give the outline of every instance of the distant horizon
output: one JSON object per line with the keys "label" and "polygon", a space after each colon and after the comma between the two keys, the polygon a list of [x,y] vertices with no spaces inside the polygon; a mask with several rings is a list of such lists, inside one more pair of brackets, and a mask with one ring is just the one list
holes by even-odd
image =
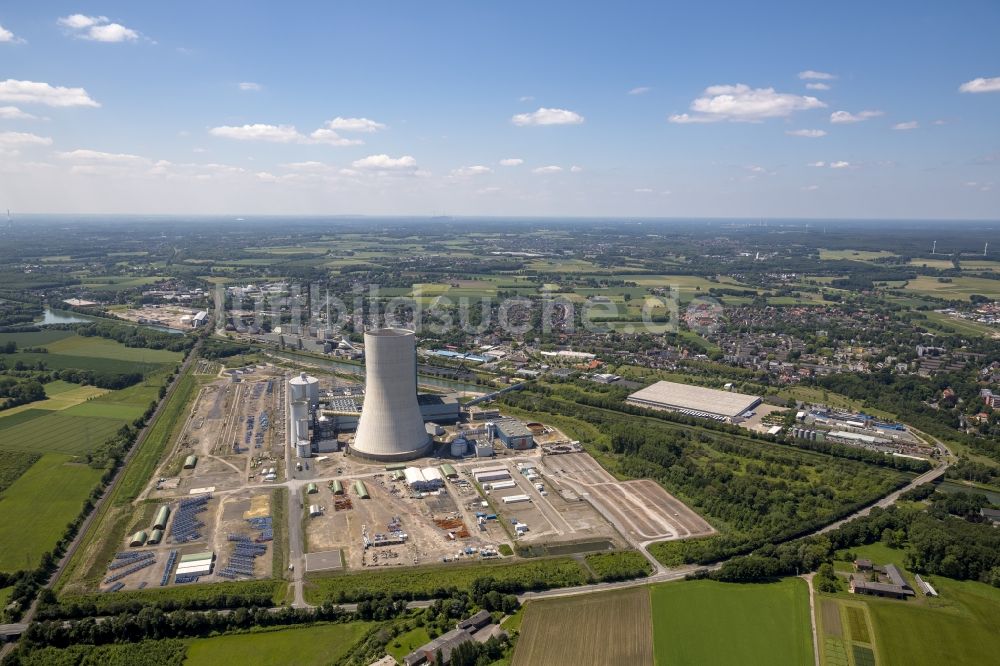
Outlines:
{"label": "distant horizon", "polygon": [[[646,222],[738,222],[763,227],[798,222],[809,224],[818,223],[847,223],[868,222],[897,223],[976,223],[1000,224],[1000,218],[916,217],[813,217],[795,216],[777,217],[701,216],[672,216],[600,215],[588,216],[570,215],[450,215],[416,214],[359,214],[239,213],[43,213],[33,212],[17,213],[11,209],[11,216],[16,226],[17,219],[56,218],[129,218],[133,221],[149,218],[182,220],[186,219],[219,219],[235,221],[256,219],[327,220],[347,221],[372,219],[377,220],[410,221],[428,222],[454,220],[476,220],[529,222],[534,221],[579,222],[621,221],[641,223]],[[6,212],[0,210],[0,226],[6,223]]]}

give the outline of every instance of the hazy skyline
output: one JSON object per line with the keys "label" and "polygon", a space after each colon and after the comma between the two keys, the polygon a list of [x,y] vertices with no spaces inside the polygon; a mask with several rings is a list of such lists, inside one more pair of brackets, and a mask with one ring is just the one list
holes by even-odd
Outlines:
{"label": "hazy skyline", "polygon": [[606,5],[571,3],[473,5],[462,3],[280,6],[268,17],[249,15],[243,3],[145,5],[57,3],[0,8],[0,207],[24,213],[112,213],[480,215],[994,218],[1000,206],[1000,6],[990,1],[928,6],[910,3],[843,3],[804,11],[796,3],[716,3],[709,9],[641,3]]}

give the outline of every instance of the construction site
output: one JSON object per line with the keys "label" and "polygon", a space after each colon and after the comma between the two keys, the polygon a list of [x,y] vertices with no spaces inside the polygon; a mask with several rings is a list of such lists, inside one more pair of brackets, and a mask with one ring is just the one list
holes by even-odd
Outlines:
{"label": "construction site", "polygon": [[[101,584],[102,591],[272,576],[287,563],[273,561],[275,533],[282,553],[287,546],[293,581],[304,573],[421,565],[519,556],[564,555],[643,546],[649,542],[713,534],[711,526],[652,480],[618,481],[554,426],[504,416],[493,406],[462,408],[453,397],[418,393],[412,332],[390,329],[366,333],[366,380],[364,388],[327,373],[316,377],[288,367],[268,365],[223,370],[198,386],[185,419],[175,430],[159,467],[122,521],[129,524]],[[275,525],[276,503],[281,503],[281,525]]]}

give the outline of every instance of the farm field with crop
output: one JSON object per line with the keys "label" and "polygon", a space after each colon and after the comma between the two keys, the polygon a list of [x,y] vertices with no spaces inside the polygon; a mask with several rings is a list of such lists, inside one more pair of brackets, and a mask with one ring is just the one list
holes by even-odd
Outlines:
{"label": "farm field with crop", "polygon": [[653,664],[653,624],[650,612],[650,591],[646,586],[620,591],[529,602],[524,612],[520,636],[513,655],[512,666],[530,666],[536,664],[576,666],[585,663],[616,664]]}
{"label": "farm field with crop", "polygon": [[65,530],[66,526],[80,511],[83,500],[87,497],[102,473],[84,465],[70,463],[70,455],[46,454],[19,477],[3,494],[0,504],[0,557],[0,571],[13,571],[36,566],[42,553],[50,549]]}
{"label": "farm field with crop", "polygon": [[735,584],[710,581],[696,581],[661,584],[651,588],[655,657],[656,664],[735,664],[773,666],[785,664],[799,666],[813,663],[813,655],[807,584],[803,580],[792,578],[769,584]]}
{"label": "farm field with crop", "polygon": [[961,300],[969,300],[970,294],[978,294],[993,299],[1000,299],[1000,282],[990,279],[964,276],[951,278],[943,278],[948,282],[941,282],[938,278],[922,275],[908,281],[904,289],[910,292],[944,299]]}
{"label": "farm field with crop", "polygon": [[189,644],[185,666],[214,666],[218,664],[253,664],[259,666],[283,666],[287,664],[295,664],[299,666],[322,666],[337,662],[364,634],[371,625],[362,621],[343,624],[325,624],[288,629],[222,636],[194,640]]}

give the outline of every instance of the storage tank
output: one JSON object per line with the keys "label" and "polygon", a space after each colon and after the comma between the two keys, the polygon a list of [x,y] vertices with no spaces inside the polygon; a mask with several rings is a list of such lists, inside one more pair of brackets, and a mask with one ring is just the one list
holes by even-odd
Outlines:
{"label": "storage tank", "polygon": [[311,457],[311,446],[309,440],[298,440],[296,444],[296,455],[300,458],[307,458]]}
{"label": "storage tank", "polygon": [[451,456],[456,457],[464,457],[468,451],[468,443],[466,439],[462,438],[457,438],[451,442],[450,449]]}
{"label": "storage tank", "polygon": [[312,377],[303,371],[300,375],[289,380],[289,400],[292,402],[307,402],[314,407],[318,405],[319,399],[319,381],[316,377]]}
{"label": "storage tank", "polygon": [[291,403],[292,429],[292,434],[295,439],[308,439],[309,421],[309,416],[308,403],[304,401],[299,401]]}
{"label": "storage tank", "polygon": [[416,381],[416,350],[414,332],[403,329],[387,328],[365,332],[365,357],[366,379],[365,398],[357,431],[351,450],[356,456],[381,461],[407,460],[427,455],[433,447],[433,440],[426,430],[417,400]]}

